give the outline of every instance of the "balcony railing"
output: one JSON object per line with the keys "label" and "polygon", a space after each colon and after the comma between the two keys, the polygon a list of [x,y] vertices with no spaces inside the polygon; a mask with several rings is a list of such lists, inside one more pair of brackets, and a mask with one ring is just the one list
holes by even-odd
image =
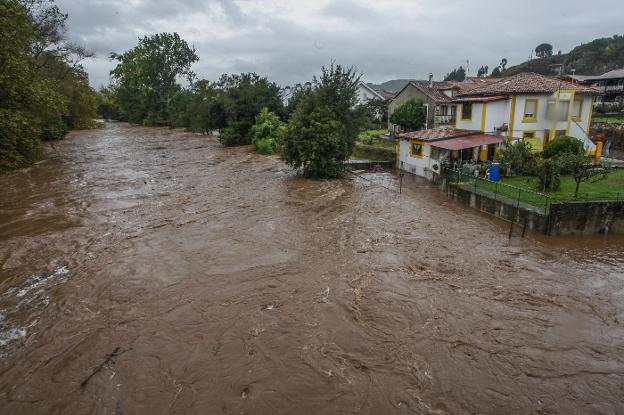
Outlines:
{"label": "balcony railing", "polygon": [[624,85],[608,85],[604,87],[605,92],[613,92],[624,91]]}
{"label": "balcony railing", "polygon": [[436,125],[446,125],[455,124],[456,119],[455,115],[437,115],[434,117],[434,121]]}

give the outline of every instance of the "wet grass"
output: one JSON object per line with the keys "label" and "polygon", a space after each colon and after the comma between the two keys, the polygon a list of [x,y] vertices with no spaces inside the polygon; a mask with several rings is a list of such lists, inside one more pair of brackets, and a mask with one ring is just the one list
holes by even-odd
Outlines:
{"label": "wet grass", "polygon": [[388,132],[385,130],[372,130],[361,133],[357,140],[352,156],[353,159],[377,161],[392,161],[395,157],[395,144],[394,140],[381,139],[377,137]]}
{"label": "wet grass", "polygon": [[[585,182],[581,183],[577,199],[586,200],[609,200],[613,199],[617,200],[624,199],[624,169],[617,169],[610,172],[606,179],[595,182]],[[564,176],[561,180],[561,187],[559,191],[555,192],[549,192],[543,193],[554,201],[573,200],[576,184],[574,180],[571,176]],[[501,181],[502,183],[523,189],[539,192],[537,177],[531,176],[518,176],[520,177],[504,178]]]}

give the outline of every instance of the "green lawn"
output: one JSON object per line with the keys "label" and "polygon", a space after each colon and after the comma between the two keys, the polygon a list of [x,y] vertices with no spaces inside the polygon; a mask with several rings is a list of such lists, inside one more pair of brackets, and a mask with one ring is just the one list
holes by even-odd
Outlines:
{"label": "green lawn", "polygon": [[351,157],[354,159],[378,161],[392,161],[395,157],[395,144],[394,140],[387,140],[376,138],[378,136],[387,133],[387,130],[372,130],[361,133],[356,142],[355,148]]}
{"label": "green lawn", "polygon": [[601,117],[595,116],[592,118],[592,122],[612,123],[624,123],[624,117]]}
{"label": "green lawn", "polygon": [[[578,198],[587,200],[624,199],[624,169],[616,169],[611,172],[606,179],[596,182],[585,182],[580,185]],[[550,192],[544,193],[554,200],[568,200],[573,199],[576,184],[571,176],[563,176],[561,182],[561,189],[557,192]],[[502,183],[529,190],[538,191],[537,185],[538,181],[536,177],[523,177],[501,178]]]}

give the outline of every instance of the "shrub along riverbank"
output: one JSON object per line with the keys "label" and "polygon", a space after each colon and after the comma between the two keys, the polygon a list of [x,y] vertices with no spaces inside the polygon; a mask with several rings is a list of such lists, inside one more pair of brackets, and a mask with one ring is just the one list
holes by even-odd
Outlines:
{"label": "shrub along riverbank", "polygon": [[87,73],[78,62],[91,55],[87,50],[68,41],[65,37],[67,15],[62,13],[52,0],[29,1],[25,0],[2,0],[0,4],[0,62],[2,62],[0,74],[0,166],[0,173],[28,166],[42,157],[42,141],[62,138],[70,129],[93,128],[96,115],[96,95],[89,85]]}

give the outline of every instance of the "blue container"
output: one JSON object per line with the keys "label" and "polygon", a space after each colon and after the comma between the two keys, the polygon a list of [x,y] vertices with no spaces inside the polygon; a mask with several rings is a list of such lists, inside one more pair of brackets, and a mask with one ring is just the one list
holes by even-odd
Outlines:
{"label": "blue container", "polygon": [[494,182],[498,182],[500,179],[500,167],[496,165],[490,167],[490,180]]}

